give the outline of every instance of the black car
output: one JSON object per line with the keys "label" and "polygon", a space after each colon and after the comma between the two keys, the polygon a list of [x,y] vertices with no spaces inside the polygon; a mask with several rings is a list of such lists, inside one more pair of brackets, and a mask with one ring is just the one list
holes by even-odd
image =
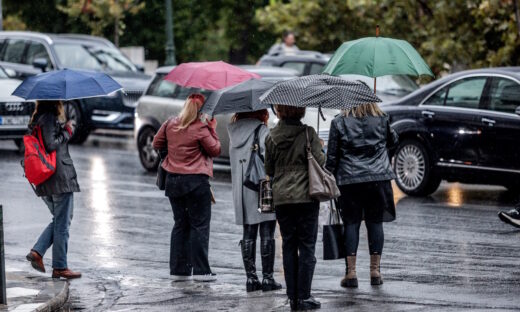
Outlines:
{"label": "black car", "polygon": [[151,77],[142,73],[142,69],[133,64],[108,40],[94,36],[67,34],[45,34],[29,32],[0,32],[0,64],[4,69],[16,72],[16,78],[22,79],[46,71],[68,68],[102,71],[110,75],[123,86],[125,92],[117,92],[108,97],[77,100],[67,103],[67,113],[71,119],[75,119],[79,127],[73,141],[80,143],[86,139],[91,130],[98,128],[132,130],[134,123],[133,119],[136,103],[144,91]]}
{"label": "black car", "polygon": [[397,176],[396,183],[403,192],[410,195],[425,196],[434,192],[442,180],[481,184],[494,184],[517,190],[520,184],[520,67],[473,70],[456,73],[435,81],[397,101],[383,106],[383,110],[389,115],[392,125],[400,136],[400,144],[393,157],[393,165]]}

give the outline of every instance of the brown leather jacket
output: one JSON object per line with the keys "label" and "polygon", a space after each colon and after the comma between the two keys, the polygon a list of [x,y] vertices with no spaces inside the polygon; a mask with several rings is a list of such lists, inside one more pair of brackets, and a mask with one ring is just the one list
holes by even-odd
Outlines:
{"label": "brown leather jacket", "polygon": [[185,129],[177,130],[179,119],[175,117],[167,120],[161,127],[155,136],[153,142],[153,147],[158,150],[167,148],[168,153],[162,164],[163,168],[170,173],[183,174],[203,174],[213,177],[213,157],[217,157],[221,151],[221,145],[217,134],[214,129],[203,123],[198,119]]}

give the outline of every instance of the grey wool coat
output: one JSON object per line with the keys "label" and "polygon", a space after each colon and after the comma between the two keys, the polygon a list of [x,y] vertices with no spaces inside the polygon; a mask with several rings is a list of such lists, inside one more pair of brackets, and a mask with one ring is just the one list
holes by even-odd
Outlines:
{"label": "grey wool coat", "polygon": [[[255,129],[263,123],[256,119],[242,119],[228,125],[228,131],[230,139],[229,151],[231,167],[231,171],[233,198],[233,203],[235,210],[235,214],[236,224],[240,225],[247,224],[257,224],[262,222],[275,220],[275,214],[271,213],[267,214],[258,212],[258,193],[243,186],[243,183],[249,162],[254,138]],[[265,138],[269,131],[266,125],[262,125],[259,131],[260,152],[265,155]]]}

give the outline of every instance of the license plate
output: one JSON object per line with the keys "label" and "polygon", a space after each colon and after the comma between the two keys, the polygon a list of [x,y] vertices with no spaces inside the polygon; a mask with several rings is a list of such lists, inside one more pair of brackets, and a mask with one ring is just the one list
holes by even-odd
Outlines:
{"label": "license plate", "polygon": [[0,125],[2,126],[15,125],[26,125],[28,124],[30,120],[30,116],[0,116]]}

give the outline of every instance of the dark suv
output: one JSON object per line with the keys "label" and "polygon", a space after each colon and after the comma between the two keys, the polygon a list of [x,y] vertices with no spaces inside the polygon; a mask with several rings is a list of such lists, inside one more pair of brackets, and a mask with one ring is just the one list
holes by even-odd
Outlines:
{"label": "dark suv", "polygon": [[91,130],[98,128],[111,129],[133,129],[133,120],[136,103],[148,84],[150,77],[144,74],[109,41],[102,38],[84,35],[62,34],[44,34],[28,32],[0,32],[0,64],[4,69],[16,72],[16,78],[22,79],[45,71],[68,68],[102,71],[110,75],[123,86],[125,92],[117,92],[108,97],[78,100],[67,102],[67,114],[77,122],[79,131],[75,134],[74,141],[80,143],[86,139]]}
{"label": "dark suv", "polygon": [[456,181],[465,183],[492,184],[502,185],[508,188],[518,190],[520,182],[520,67],[510,67],[465,71],[453,74],[431,83],[396,102],[383,106],[383,110],[389,115],[392,125],[400,136],[400,144],[395,152],[393,164],[397,176],[396,183],[402,191],[410,195],[427,195],[433,193],[438,187],[441,180]]}

